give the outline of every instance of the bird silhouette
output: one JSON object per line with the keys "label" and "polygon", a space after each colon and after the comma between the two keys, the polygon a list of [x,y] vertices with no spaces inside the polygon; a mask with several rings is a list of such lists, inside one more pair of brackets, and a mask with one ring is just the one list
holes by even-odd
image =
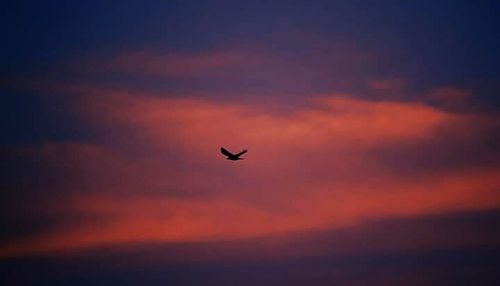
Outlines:
{"label": "bird silhouette", "polygon": [[223,154],[228,157],[225,159],[234,161],[238,160],[242,160],[245,158],[241,158],[239,157],[247,152],[247,150],[244,150],[239,153],[235,154],[233,154],[225,149],[226,148],[221,147],[220,150],[222,154]]}

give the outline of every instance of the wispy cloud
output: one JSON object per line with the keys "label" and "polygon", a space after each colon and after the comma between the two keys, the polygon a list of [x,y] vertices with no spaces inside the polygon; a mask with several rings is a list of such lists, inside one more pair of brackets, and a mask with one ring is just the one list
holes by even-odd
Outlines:
{"label": "wispy cloud", "polygon": [[175,77],[205,77],[210,78],[218,76],[225,75],[250,68],[255,68],[259,62],[253,54],[236,51],[216,52],[207,52],[203,54],[189,54],[167,53],[156,51],[146,50],[126,52],[113,56],[113,58],[100,61],[92,60],[81,61],[82,65],[86,68],[103,72],[117,72],[148,76]]}
{"label": "wispy cloud", "polygon": [[401,92],[408,84],[406,80],[399,78],[394,78],[390,79],[381,79],[368,81],[368,84],[371,89],[384,92]]}
{"label": "wispy cloud", "polygon": [[473,95],[472,91],[464,89],[459,89],[455,87],[449,86],[432,89],[427,95],[428,99],[432,102],[440,106],[449,110],[456,111],[471,110],[470,100]]}
{"label": "wispy cloud", "polygon": [[[167,98],[141,93],[94,89],[79,97],[76,104],[79,118],[100,135],[100,143],[47,143],[42,146],[17,151],[30,160],[38,161],[47,173],[57,174],[58,184],[46,191],[46,201],[52,201],[51,212],[58,216],[88,218],[64,227],[59,226],[43,233],[4,245],[3,256],[40,251],[52,251],[116,243],[154,241],[166,242],[241,239],[273,234],[350,227],[374,218],[409,217],[475,209],[494,208],[500,206],[498,165],[474,165],[459,169],[442,166],[440,170],[419,171],[397,172],[383,159],[395,154],[406,156],[405,145],[432,146],[435,138],[452,126],[455,136],[444,137],[445,143],[451,145],[484,135],[469,128],[471,124],[479,126],[492,122],[477,115],[453,113],[423,104],[397,101],[372,101],[336,94],[318,96],[310,105],[279,113],[273,106],[258,104],[246,105],[201,99]],[[237,163],[225,161],[218,152],[220,145],[235,151],[248,147],[247,160]]]}

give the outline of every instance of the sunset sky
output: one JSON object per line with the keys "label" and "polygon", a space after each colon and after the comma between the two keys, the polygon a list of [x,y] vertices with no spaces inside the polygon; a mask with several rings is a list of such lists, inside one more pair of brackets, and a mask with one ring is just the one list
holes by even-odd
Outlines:
{"label": "sunset sky", "polygon": [[[19,1],[1,4],[0,13],[0,121],[1,186],[0,234],[0,279],[10,285],[445,285],[500,285],[500,246],[500,1],[253,1]],[[249,150],[242,161],[227,161],[219,151],[221,145],[231,151]]]}

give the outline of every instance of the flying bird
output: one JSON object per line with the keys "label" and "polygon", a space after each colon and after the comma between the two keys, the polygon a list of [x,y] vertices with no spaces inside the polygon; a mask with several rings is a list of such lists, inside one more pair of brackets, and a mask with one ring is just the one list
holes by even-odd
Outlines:
{"label": "flying bird", "polygon": [[225,159],[234,161],[238,160],[242,160],[245,158],[241,158],[239,157],[247,152],[247,150],[244,150],[236,154],[233,154],[225,149],[226,148],[221,147],[220,149],[221,153],[228,157]]}

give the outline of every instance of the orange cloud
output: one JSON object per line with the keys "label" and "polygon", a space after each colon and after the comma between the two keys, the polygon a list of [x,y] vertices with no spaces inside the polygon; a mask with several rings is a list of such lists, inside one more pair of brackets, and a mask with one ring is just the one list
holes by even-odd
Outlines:
{"label": "orange cloud", "polygon": [[[323,96],[310,106],[283,113],[276,113],[272,106],[253,105],[249,106],[196,99],[182,99],[113,92],[86,96],[81,99],[80,117],[102,134],[103,144],[49,143],[41,147],[42,161],[71,173],[72,180],[65,184],[52,211],[59,216],[84,215],[93,218],[1,247],[1,254],[5,256],[42,251],[52,251],[127,242],[203,241],[241,239],[273,234],[348,227],[373,218],[406,217],[500,206],[500,198],[496,192],[500,182],[499,169],[495,166],[425,173],[416,177],[399,175],[386,168],[371,151],[382,146],[397,146],[431,139],[449,126],[462,126],[471,120],[469,116],[451,113],[422,104],[391,101],[370,101],[337,95]],[[236,151],[242,148],[250,149],[245,161],[235,163],[224,160],[218,152],[220,145]]]}

